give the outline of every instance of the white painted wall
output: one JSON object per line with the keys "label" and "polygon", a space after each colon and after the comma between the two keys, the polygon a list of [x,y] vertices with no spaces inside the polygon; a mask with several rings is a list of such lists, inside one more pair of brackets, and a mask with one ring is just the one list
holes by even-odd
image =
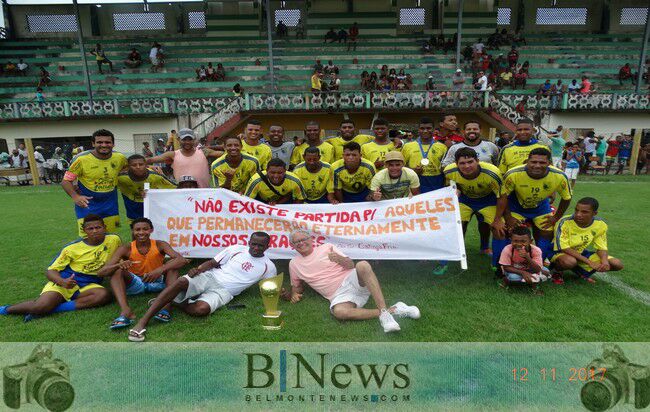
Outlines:
{"label": "white painted wall", "polygon": [[134,135],[138,134],[169,133],[171,129],[179,130],[178,119],[169,117],[167,118],[143,118],[113,119],[72,120],[50,121],[39,121],[0,123],[0,138],[6,139],[10,151],[14,148],[16,139],[34,138],[77,137],[90,136],[96,129],[107,129],[115,135],[115,150],[128,155],[140,151],[140,147],[135,148]]}
{"label": "white painted wall", "polygon": [[622,132],[629,133],[631,129],[650,129],[650,116],[646,113],[600,113],[596,112],[586,113],[552,113],[549,117],[548,125],[544,126],[547,130],[552,130],[558,125],[562,125],[565,129],[578,128],[593,129],[598,134],[617,134]]}

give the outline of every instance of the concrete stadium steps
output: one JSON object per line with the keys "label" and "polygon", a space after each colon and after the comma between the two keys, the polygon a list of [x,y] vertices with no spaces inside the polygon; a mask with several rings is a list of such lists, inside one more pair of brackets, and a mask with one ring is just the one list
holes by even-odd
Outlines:
{"label": "concrete stadium steps", "polygon": [[261,20],[259,14],[250,14],[248,15],[206,15],[206,30],[208,36],[221,37],[256,38],[261,38]]}
{"label": "concrete stadium steps", "polygon": [[313,38],[323,37],[331,27],[338,32],[342,27],[347,31],[354,22],[358,22],[360,36],[367,35],[373,35],[394,36],[396,31],[396,14],[393,12],[358,12],[354,13],[310,13],[306,20],[306,32]]}
{"label": "concrete stadium steps", "polygon": [[[487,36],[497,28],[497,13],[496,12],[463,12],[463,22],[462,31],[463,35]],[[443,29],[446,36],[457,32],[458,16],[458,12],[444,12],[443,17]]]}

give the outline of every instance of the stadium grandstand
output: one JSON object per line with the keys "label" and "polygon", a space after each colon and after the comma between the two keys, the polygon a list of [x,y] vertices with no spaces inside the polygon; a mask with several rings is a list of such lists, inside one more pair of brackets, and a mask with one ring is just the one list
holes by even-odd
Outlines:
{"label": "stadium grandstand", "polygon": [[[514,130],[513,122],[522,117],[532,117],[546,130],[563,123],[566,136],[575,138],[589,128],[608,135],[633,132],[642,137],[644,128],[650,128],[647,115],[650,104],[644,37],[648,10],[633,1],[585,2],[516,0],[480,2],[442,1],[399,0],[225,1],[174,1],[6,0],[2,4],[0,55],[0,151],[9,153],[27,137],[43,147],[48,158],[58,145],[70,152],[72,143],[89,146],[89,131],[104,127],[116,133],[116,149],[126,153],[139,152],[145,140],[153,146],[172,130],[188,127],[209,141],[242,131],[242,122],[254,113],[267,128],[271,119],[284,125],[287,137],[302,136],[305,121],[312,118],[322,121],[326,136],[335,133],[341,118],[353,117],[362,129],[369,129],[373,118],[384,114],[399,129],[411,129],[420,115],[452,110],[462,120],[476,113],[493,140],[499,131]],[[331,84],[326,65],[330,60],[337,70],[336,87],[314,94],[309,84],[316,65],[326,66],[322,83]],[[395,69],[398,80],[382,86],[381,69]],[[361,77],[376,72],[379,80],[369,85]],[[129,61],[130,51],[135,50],[140,59]],[[481,87],[479,71],[485,72],[486,84]],[[630,74],[619,74],[627,62]],[[355,24],[358,35],[348,33]]]}

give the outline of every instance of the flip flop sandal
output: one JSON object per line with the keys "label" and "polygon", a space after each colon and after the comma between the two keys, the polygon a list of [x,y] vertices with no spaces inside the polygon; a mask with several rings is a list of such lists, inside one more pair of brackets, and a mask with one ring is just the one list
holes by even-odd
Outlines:
{"label": "flip flop sandal", "polygon": [[154,317],[154,319],[161,322],[166,323],[170,322],[172,319],[171,315],[168,310],[164,309],[163,309],[157,313]]}
{"label": "flip flop sandal", "polygon": [[130,326],[133,322],[133,320],[128,318],[124,316],[120,316],[114,319],[109,327],[109,329],[113,330],[120,329]]}
{"label": "flip flop sandal", "polygon": [[128,336],[128,340],[132,342],[142,342],[146,339],[145,338],[146,329],[142,329],[141,331],[137,331],[133,329],[130,329],[129,332]]}

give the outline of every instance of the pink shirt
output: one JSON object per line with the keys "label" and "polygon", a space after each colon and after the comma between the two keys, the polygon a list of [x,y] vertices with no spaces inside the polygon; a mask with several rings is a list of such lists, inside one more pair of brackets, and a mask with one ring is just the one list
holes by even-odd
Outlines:
{"label": "pink shirt", "polygon": [[591,91],[591,82],[587,80],[584,80],[582,83],[582,87],[580,90],[581,93],[587,93]]}
{"label": "pink shirt", "polygon": [[[499,260],[499,264],[506,266],[513,266],[518,269],[528,271],[528,265],[525,259],[518,256],[518,255],[513,249],[512,245],[507,245],[502,252]],[[540,248],[534,245],[531,245],[531,256],[533,261],[541,267],[543,266],[542,252]]]}
{"label": "pink shirt", "polygon": [[351,271],[329,260],[328,254],[333,251],[341,255],[345,256],[338,248],[331,244],[324,244],[315,248],[311,254],[307,256],[298,255],[290,261],[289,266],[291,285],[296,287],[300,286],[302,280],[305,282],[318,293],[330,301],[333,298],[336,291]]}
{"label": "pink shirt", "polygon": [[193,155],[189,156],[182,154],[180,149],[175,151],[174,159],[172,165],[174,176],[177,182],[180,182],[182,176],[187,175],[193,176],[197,181],[199,188],[208,188],[210,180],[209,175],[209,167],[207,159],[202,150],[196,149]]}

